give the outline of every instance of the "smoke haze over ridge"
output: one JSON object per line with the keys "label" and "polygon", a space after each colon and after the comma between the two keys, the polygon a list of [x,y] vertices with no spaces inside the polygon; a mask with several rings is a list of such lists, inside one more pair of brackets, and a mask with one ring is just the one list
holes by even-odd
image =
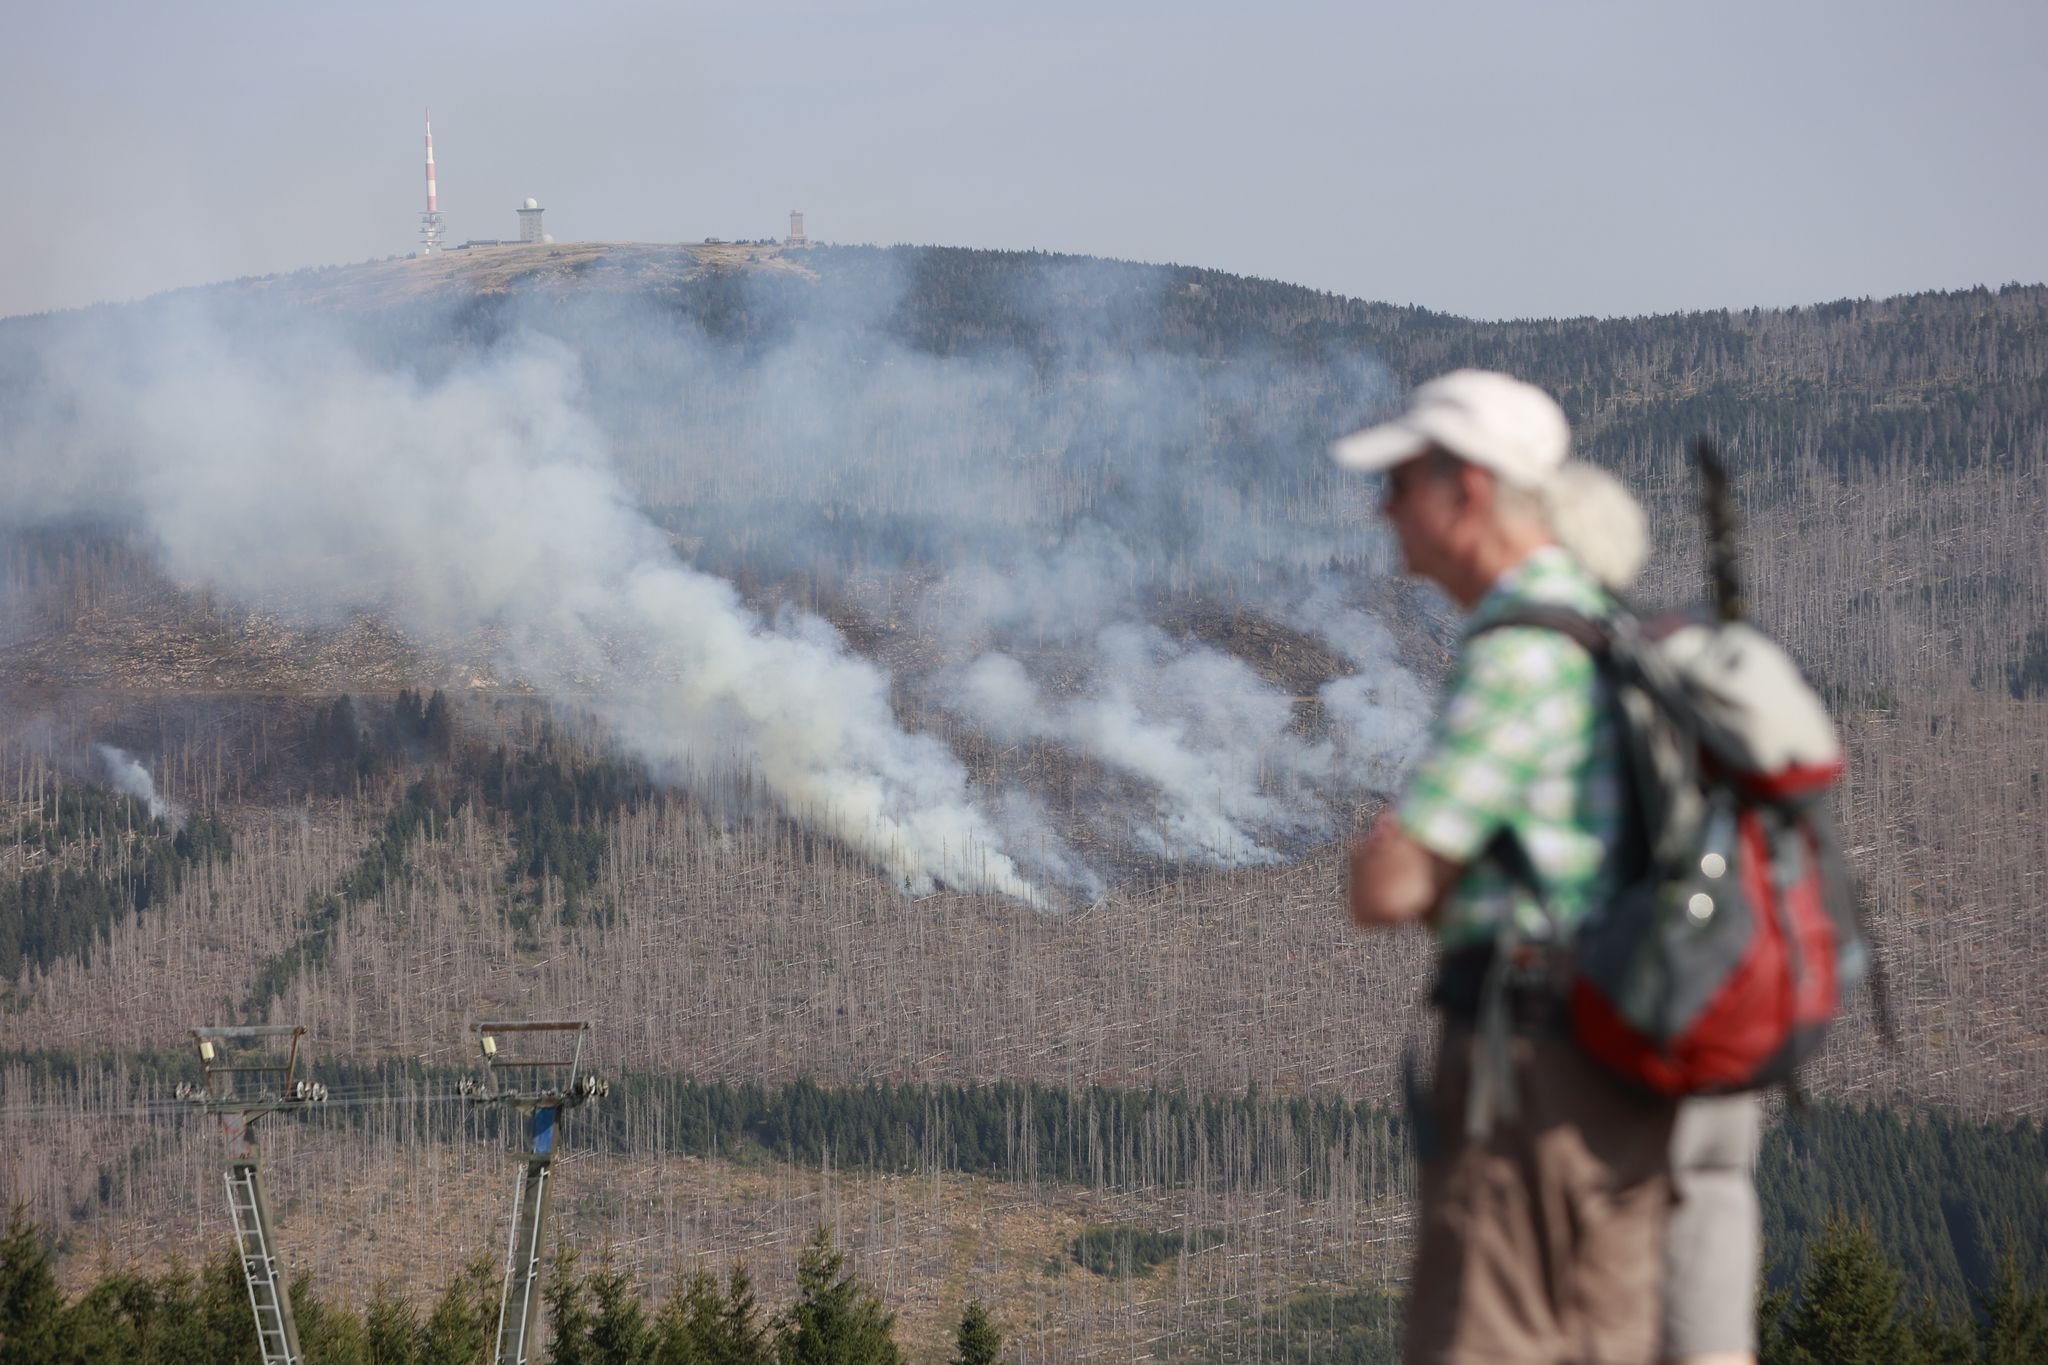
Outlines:
{"label": "smoke haze over ridge", "polygon": [[[0,459],[41,491],[26,518],[111,509],[147,530],[173,579],[245,604],[327,619],[367,610],[432,643],[487,635],[505,669],[588,712],[658,776],[681,782],[720,768],[750,768],[783,809],[859,849],[915,893],[943,883],[1044,901],[1043,882],[1093,894],[1104,879],[1051,828],[1039,793],[978,789],[944,740],[900,715],[907,696],[1003,741],[1044,740],[1079,752],[1147,793],[1134,838],[1162,858],[1223,865],[1269,860],[1334,831],[1347,798],[1388,784],[1422,719],[1421,688],[1398,666],[1387,630],[1347,601],[1343,585],[1385,564],[1314,438],[1389,395],[1378,368],[1364,357],[1276,358],[1256,345],[1221,358],[1137,343],[1188,285],[1171,272],[1063,261],[1016,273],[985,307],[993,329],[1017,318],[1017,334],[963,355],[925,347],[904,320],[934,291],[932,254],[887,251],[827,263],[824,279],[713,276],[682,302],[579,291],[487,301],[437,299],[371,318],[207,294],[58,320],[49,332],[0,334],[0,377],[24,400],[0,437]],[[1322,727],[1303,731],[1296,702],[1242,661],[1155,624],[1163,600],[1219,593],[1321,636],[1357,671],[1320,689]],[[814,614],[747,598],[737,583],[796,574],[833,582],[878,616],[915,612],[946,660],[884,669]],[[1062,652],[1056,679],[1039,653]]]}

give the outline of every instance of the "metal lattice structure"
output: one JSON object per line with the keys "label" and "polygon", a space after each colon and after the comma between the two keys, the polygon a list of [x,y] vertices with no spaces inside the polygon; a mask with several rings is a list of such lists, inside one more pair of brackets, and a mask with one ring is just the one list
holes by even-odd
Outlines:
{"label": "metal lattice structure", "polygon": [[276,1111],[325,1100],[326,1088],[303,1080],[298,1073],[301,1044],[308,1030],[298,1025],[199,1027],[191,1030],[204,1075],[203,1086],[181,1086],[178,1094],[219,1119],[230,1157],[223,1179],[263,1365],[302,1365],[303,1359],[285,1280],[282,1276],[253,1134],[255,1121]]}
{"label": "metal lattice structure", "polygon": [[[607,1082],[580,1071],[583,1042],[591,1027],[589,1021],[488,1021],[475,1024],[484,1071],[482,1082],[465,1082],[461,1092],[472,1102],[505,1106],[526,1119],[521,1127],[524,1169],[515,1197],[494,1360],[500,1365],[526,1365],[533,1360],[538,1322],[541,1263],[558,1130],[563,1111],[607,1094]],[[517,1052],[500,1042],[522,1044]]]}

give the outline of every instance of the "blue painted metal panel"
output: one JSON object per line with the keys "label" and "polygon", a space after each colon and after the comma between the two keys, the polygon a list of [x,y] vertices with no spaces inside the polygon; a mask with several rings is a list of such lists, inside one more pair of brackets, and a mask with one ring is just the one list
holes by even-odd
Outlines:
{"label": "blue painted metal panel", "polygon": [[532,1120],[532,1151],[537,1155],[546,1155],[551,1153],[554,1132],[559,1110],[551,1107],[535,1110]]}

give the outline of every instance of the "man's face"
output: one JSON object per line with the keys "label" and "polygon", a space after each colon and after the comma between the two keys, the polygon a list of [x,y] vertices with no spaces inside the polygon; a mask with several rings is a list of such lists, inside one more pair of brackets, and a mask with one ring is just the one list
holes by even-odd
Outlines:
{"label": "man's face", "polygon": [[1384,475],[1381,512],[1395,533],[1403,555],[1405,572],[1443,584],[1453,545],[1453,536],[1464,502],[1458,478],[1458,462],[1452,457],[1432,450],[1395,466]]}

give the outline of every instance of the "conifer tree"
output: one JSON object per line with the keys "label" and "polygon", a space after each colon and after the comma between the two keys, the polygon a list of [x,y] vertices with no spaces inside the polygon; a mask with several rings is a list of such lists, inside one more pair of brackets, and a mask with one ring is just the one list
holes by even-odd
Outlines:
{"label": "conifer tree", "polygon": [[727,1287],[722,1296],[714,1296],[704,1338],[711,1361],[718,1365],[767,1365],[775,1359],[775,1348],[770,1326],[764,1319],[752,1288],[751,1277],[743,1261],[736,1261],[729,1272]]}
{"label": "conifer tree", "polygon": [[204,1359],[219,1362],[261,1359],[244,1269],[234,1246],[228,1245],[202,1267],[195,1306],[213,1353]]}
{"label": "conifer tree", "polygon": [[2024,1274],[2015,1242],[2008,1237],[1999,1260],[1994,1282],[1981,1296],[1983,1313],[1978,1325],[1978,1344],[1983,1365],[2027,1365],[2048,1360],[2048,1290],[2032,1286]]}
{"label": "conifer tree", "polygon": [[292,1281],[288,1290],[301,1346],[306,1365],[369,1365],[368,1340],[361,1320],[345,1309],[336,1309],[318,1298],[313,1292],[310,1272],[302,1270]]}
{"label": "conifer tree", "polygon": [[1757,1353],[1761,1362],[1781,1362],[1788,1359],[1785,1337],[1785,1324],[1792,1307],[1793,1295],[1790,1287],[1770,1288],[1773,1265],[1766,1264],[1759,1276],[1756,1313]]}
{"label": "conifer tree", "polygon": [[724,1294],[710,1272],[701,1269],[679,1284],[656,1321],[653,1365],[771,1365],[775,1353],[751,1286],[751,1279],[743,1262],[734,1262]]}
{"label": "conifer tree", "polygon": [[1906,1358],[1918,1365],[1977,1365],[1978,1360],[1973,1321],[1966,1313],[1940,1307],[1933,1300],[1926,1300],[1904,1318],[1903,1325],[1906,1344]]}
{"label": "conifer tree", "polygon": [[798,1299],[779,1319],[775,1353],[781,1365],[903,1365],[904,1357],[892,1338],[894,1315],[886,1312],[872,1290],[845,1269],[845,1256],[834,1247],[829,1229],[821,1226],[800,1254],[798,1266]]}
{"label": "conifer tree", "polygon": [[587,1281],[593,1307],[588,1333],[589,1359],[596,1365],[649,1365],[653,1340],[640,1300],[624,1272],[616,1266],[612,1252],[607,1248],[597,1272]]}
{"label": "conifer tree", "polygon": [[416,1310],[408,1300],[396,1294],[390,1280],[380,1279],[375,1285],[364,1315],[367,1365],[415,1365],[421,1327]]}
{"label": "conifer tree", "polygon": [[737,1259],[731,1268],[725,1293],[718,1306],[711,1359],[715,1365],[766,1365],[774,1359],[774,1346],[768,1325],[763,1320],[745,1262]]}
{"label": "conifer tree", "polygon": [[716,1300],[715,1284],[708,1273],[700,1269],[686,1280],[679,1274],[668,1298],[656,1315],[653,1325],[653,1365],[701,1365],[708,1358],[700,1348],[692,1323],[702,1314],[701,1301],[706,1293]]}
{"label": "conifer tree", "polygon": [[427,701],[422,720],[424,738],[429,752],[433,757],[446,758],[452,754],[454,745],[454,724],[450,705],[444,692],[437,687]]}
{"label": "conifer tree", "polygon": [[480,1258],[471,1262],[447,1287],[425,1325],[415,1357],[415,1365],[471,1365],[491,1358],[497,1309],[495,1271],[488,1260]]}
{"label": "conifer tree", "polygon": [[955,1365],[994,1365],[1001,1357],[1002,1338],[979,1298],[968,1302],[956,1331]]}
{"label": "conifer tree", "polygon": [[161,1324],[161,1335],[157,1338],[155,1355],[158,1365],[212,1365],[226,1357],[226,1343],[217,1338],[201,1309],[196,1282],[189,1270],[180,1263],[175,1263],[157,1282],[155,1316]]}
{"label": "conifer tree", "polygon": [[55,1357],[62,1300],[48,1253],[43,1246],[39,1229],[29,1221],[24,1205],[14,1205],[4,1237],[0,1237],[0,1365],[43,1365]]}
{"label": "conifer tree", "polygon": [[[130,1309],[140,1307],[146,1321],[148,1307],[135,1296],[137,1286],[150,1299],[148,1282],[123,1274],[113,1274],[97,1282],[60,1315],[57,1338],[64,1343],[66,1365],[125,1365],[144,1356],[142,1332]],[[0,1343],[6,1340],[5,1334],[0,1332]]]}
{"label": "conifer tree", "polygon": [[1783,1360],[1789,1365],[1905,1365],[1909,1355],[1906,1331],[1899,1318],[1899,1271],[1884,1255],[1867,1223],[1830,1218],[1811,1250],[1811,1268],[1802,1287],[1801,1301],[1785,1327]]}
{"label": "conifer tree", "polygon": [[551,1338],[547,1360],[550,1365],[597,1365],[590,1346],[590,1331],[592,1324],[587,1283],[577,1272],[575,1251],[564,1245],[556,1253],[543,1294]]}

